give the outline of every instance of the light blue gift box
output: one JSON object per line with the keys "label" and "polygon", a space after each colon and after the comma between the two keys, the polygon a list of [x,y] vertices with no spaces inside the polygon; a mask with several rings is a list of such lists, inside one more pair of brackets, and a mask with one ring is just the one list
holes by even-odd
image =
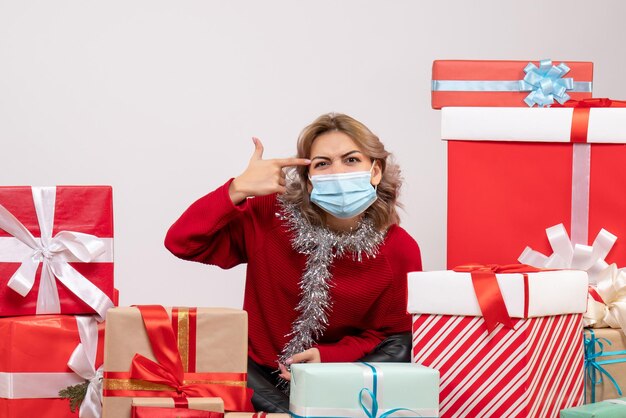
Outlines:
{"label": "light blue gift box", "polygon": [[619,399],[613,399],[572,408],[564,409],[560,411],[560,418],[622,418],[626,417],[626,398],[621,398]]}
{"label": "light blue gift box", "polygon": [[332,417],[367,417],[374,418],[397,417],[439,417],[439,371],[419,365],[408,363],[362,363],[322,363],[292,364],[291,369],[290,398],[290,412],[295,418]]}

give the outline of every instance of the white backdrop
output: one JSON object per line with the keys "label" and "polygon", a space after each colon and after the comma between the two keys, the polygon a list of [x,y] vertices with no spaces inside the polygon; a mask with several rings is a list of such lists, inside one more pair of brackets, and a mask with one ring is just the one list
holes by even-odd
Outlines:
{"label": "white backdrop", "polygon": [[111,184],[114,189],[116,256],[116,285],[121,293],[121,304],[158,303],[170,305],[241,306],[245,271],[243,265],[228,271],[176,259],[161,245],[167,228],[192,201],[243,171],[253,150],[251,135],[262,138],[268,158],[293,155],[298,132],[320,114],[332,111],[348,113],[367,124],[396,156],[405,176],[403,226],[420,242],[425,269],[445,268],[446,147],[439,139],[439,113],[430,108],[430,72],[433,59],[528,59],[589,60],[595,62],[594,96],[626,99],[626,59],[623,30],[626,3],[619,0],[590,2],[585,0],[474,1],[257,0],[105,0],[0,0],[0,185]]}

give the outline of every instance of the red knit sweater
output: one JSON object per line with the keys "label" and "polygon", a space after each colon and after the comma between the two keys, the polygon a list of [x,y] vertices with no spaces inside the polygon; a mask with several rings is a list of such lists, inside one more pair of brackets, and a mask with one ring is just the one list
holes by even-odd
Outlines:
{"label": "red knit sweater", "polygon": [[[305,267],[306,257],[293,249],[290,241],[291,235],[276,214],[280,210],[275,195],[271,195],[249,199],[236,206],[230,200],[228,192],[230,181],[193,203],[170,228],[165,239],[165,245],[172,253],[181,258],[219,266],[226,269],[242,263],[248,263],[243,307],[249,314],[249,356],[258,364],[276,368],[278,356],[287,342],[292,323],[299,314],[294,309],[300,299],[299,281]],[[406,312],[407,272],[421,270],[420,250],[414,239],[401,227],[393,225],[389,229],[376,257],[357,262],[349,255],[334,260],[330,269],[332,309],[328,316],[329,325],[317,344],[323,362],[348,362],[357,360],[369,352],[388,335],[410,331],[410,317]]]}

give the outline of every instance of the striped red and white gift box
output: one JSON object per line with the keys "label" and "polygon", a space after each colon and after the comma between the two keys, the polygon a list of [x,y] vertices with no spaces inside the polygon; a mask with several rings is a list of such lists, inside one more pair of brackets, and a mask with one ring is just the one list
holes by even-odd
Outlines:
{"label": "striped red and white gift box", "polygon": [[413,316],[413,362],[440,370],[440,417],[558,417],[560,409],[581,405],[583,401],[583,361],[582,314],[573,314],[538,317],[526,319],[513,319],[515,326],[513,330],[500,325],[489,335],[481,316],[417,314]]}

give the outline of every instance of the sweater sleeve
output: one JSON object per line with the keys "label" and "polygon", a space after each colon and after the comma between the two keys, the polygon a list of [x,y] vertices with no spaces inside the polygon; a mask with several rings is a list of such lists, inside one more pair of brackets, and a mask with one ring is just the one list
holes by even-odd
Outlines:
{"label": "sweater sleeve", "polygon": [[410,332],[411,326],[411,319],[406,310],[408,293],[407,286],[407,273],[411,271],[422,271],[421,255],[419,247],[415,240],[403,230],[399,234],[398,245],[394,245],[389,263],[394,275],[394,281],[385,302],[377,304],[378,312],[374,312],[376,317],[383,318],[382,323],[378,328],[365,330],[356,335],[345,336],[337,342],[332,344],[320,344],[316,346],[320,352],[321,362],[353,362],[358,360],[371,352],[387,337],[398,333]]}
{"label": "sweater sleeve", "polygon": [[373,350],[386,336],[383,332],[375,330],[367,330],[357,335],[346,336],[337,342],[332,344],[321,344],[314,346],[319,349],[321,362],[354,362],[361,358]]}
{"label": "sweater sleeve", "polygon": [[210,193],[202,197],[192,204],[169,229],[165,238],[165,247],[176,256],[183,259],[216,265],[223,268],[229,268],[247,261],[245,249],[245,237],[243,229],[244,213],[249,205],[247,200],[238,205],[233,204],[229,195],[229,186],[233,179],[229,179],[226,183]]}

